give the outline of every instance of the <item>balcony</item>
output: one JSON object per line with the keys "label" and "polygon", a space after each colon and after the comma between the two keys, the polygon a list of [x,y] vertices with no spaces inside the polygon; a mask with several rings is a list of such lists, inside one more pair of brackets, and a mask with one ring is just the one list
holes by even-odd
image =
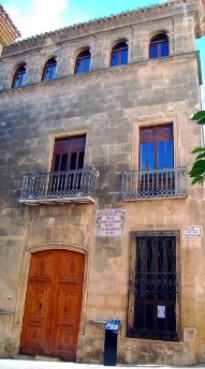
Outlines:
{"label": "balcony", "polygon": [[35,173],[29,173],[24,176],[22,185],[21,194],[19,202],[24,203],[29,205],[48,204],[62,203],[62,204],[71,202],[74,203],[95,203],[93,195],[95,187],[95,180],[98,174],[92,169],[82,169],[78,170],[73,170],[57,172]]}
{"label": "balcony", "polygon": [[143,171],[128,171],[122,173],[121,182],[121,199],[127,201],[132,200],[153,198],[176,197],[186,197],[187,191],[187,171],[185,167],[175,167],[173,168],[162,169]]}

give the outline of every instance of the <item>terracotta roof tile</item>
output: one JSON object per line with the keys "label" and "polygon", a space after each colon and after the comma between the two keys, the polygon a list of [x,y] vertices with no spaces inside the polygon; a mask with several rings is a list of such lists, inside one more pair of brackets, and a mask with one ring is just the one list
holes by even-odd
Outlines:
{"label": "terracotta roof tile", "polygon": [[3,17],[8,25],[13,31],[14,32],[16,37],[21,37],[21,34],[14,24],[9,15],[5,10],[1,4],[0,5],[0,13]]}
{"label": "terracotta roof tile", "polygon": [[44,39],[47,37],[51,37],[64,32],[68,30],[77,29],[92,26],[99,23],[104,23],[104,22],[113,20],[113,19],[126,17],[130,15],[133,15],[151,11],[168,7],[172,7],[173,5],[187,3],[194,3],[198,1],[199,0],[172,0],[174,1],[167,0],[169,1],[159,3],[159,2],[153,5],[145,7],[139,7],[135,9],[131,10],[129,10],[116,14],[112,14],[109,16],[99,18],[87,21],[82,23],[74,24],[70,26],[62,28],[56,30],[35,35],[13,43],[13,46],[17,45],[31,41],[37,40]]}

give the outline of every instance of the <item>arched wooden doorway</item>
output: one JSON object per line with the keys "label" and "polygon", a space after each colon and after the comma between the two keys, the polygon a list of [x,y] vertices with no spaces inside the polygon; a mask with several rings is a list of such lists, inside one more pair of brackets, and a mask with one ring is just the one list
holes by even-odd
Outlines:
{"label": "arched wooden doorway", "polygon": [[34,253],[31,258],[26,299],[21,340],[20,349],[21,353],[33,355],[45,355],[58,357],[67,360],[75,360],[76,356],[76,347],[80,321],[81,309],[82,292],[84,273],[84,263],[85,255],[73,251],[61,250],[49,250]]}

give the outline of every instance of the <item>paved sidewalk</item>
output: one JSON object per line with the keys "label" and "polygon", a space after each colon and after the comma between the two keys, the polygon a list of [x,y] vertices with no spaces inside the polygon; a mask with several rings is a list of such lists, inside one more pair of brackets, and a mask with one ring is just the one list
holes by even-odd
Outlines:
{"label": "paved sidewalk", "polygon": [[[101,369],[105,368],[134,369],[183,369],[190,369],[192,366],[170,366],[154,365],[150,365],[140,366],[142,365],[128,366],[121,365],[113,366],[104,366],[101,364],[82,364],[66,362],[62,362],[58,361],[54,362],[52,361],[32,360],[0,359],[0,369]],[[194,366],[196,367],[205,369],[205,365]]]}
{"label": "paved sidewalk", "polygon": [[91,364],[81,364],[56,361],[57,362],[49,361],[26,360],[4,359],[0,359],[0,369],[97,369],[102,368],[104,367],[100,364],[93,365]]}

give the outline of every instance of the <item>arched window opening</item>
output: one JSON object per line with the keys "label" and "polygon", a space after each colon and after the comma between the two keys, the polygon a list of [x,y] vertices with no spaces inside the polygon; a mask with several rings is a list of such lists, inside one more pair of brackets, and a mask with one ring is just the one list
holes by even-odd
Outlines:
{"label": "arched window opening", "polygon": [[169,55],[169,45],[168,38],[166,34],[157,34],[159,35],[155,35],[150,41],[149,48],[149,59],[160,58],[161,58],[165,57]]}
{"label": "arched window opening", "polygon": [[42,80],[48,80],[55,79],[56,74],[57,62],[55,58],[50,58],[52,59],[49,59],[46,63],[44,67],[43,73]]}
{"label": "arched window opening", "polygon": [[128,46],[126,42],[121,42],[116,44],[115,44],[112,49],[111,56],[110,66],[114,66],[122,64],[126,64],[128,61]]}
{"label": "arched window opening", "polygon": [[84,50],[78,54],[76,58],[75,69],[74,73],[76,74],[85,72],[89,72],[90,66],[90,61],[91,55],[89,50]]}
{"label": "arched window opening", "polygon": [[24,85],[25,83],[26,72],[26,68],[25,64],[24,64],[20,66],[16,71],[14,75],[12,84],[12,88],[20,87]]}

